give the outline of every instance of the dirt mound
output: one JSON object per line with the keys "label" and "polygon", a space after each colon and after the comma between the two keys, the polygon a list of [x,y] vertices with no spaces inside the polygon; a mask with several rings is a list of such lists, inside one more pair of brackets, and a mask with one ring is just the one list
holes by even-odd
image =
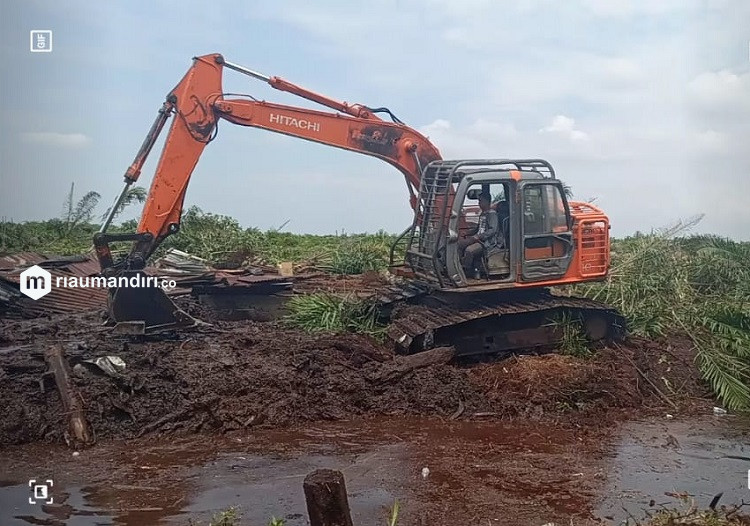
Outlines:
{"label": "dirt mound", "polygon": [[[187,332],[158,340],[115,338],[102,327],[99,315],[2,322],[0,330],[0,403],[7,411],[0,423],[0,444],[63,440],[64,425],[60,396],[44,362],[44,349],[51,344],[63,345],[90,424],[98,438],[129,438],[151,433],[221,432],[247,428],[283,426],[302,421],[332,420],[371,415],[435,415],[447,418],[517,415],[558,418],[571,415],[598,414],[610,408],[662,408],[695,400],[706,393],[694,367],[689,345],[682,341],[656,343],[636,340],[625,346],[601,350],[590,360],[557,355],[515,357],[486,365],[450,364],[433,365],[397,375],[388,374],[397,358],[392,351],[360,335],[310,335],[276,323],[218,322],[211,332]],[[125,373],[112,378],[84,360],[112,354],[127,362]]]}
{"label": "dirt mound", "polygon": [[[181,339],[149,341],[115,339],[99,326],[96,316],[29,322],[6,322],[0,331],[14,342],[0,351],[0,404],[11,409],[0,424],[0,443],[5,444],[43,440],[62,441],[64,426],[60,399],[51,375],[45,375],[44,348],[53,343],[63,343],[88,418],[98,437],[132,437],[153,432],[228,430],[257,426],[280,426],[306,420],[330,420],[370,414],[453,414],[459,397],[477,397],[464,370],[450,366],[431,366],[388,381],[376,374],[396,356],[367,337],[352,334],[314,336],[273,323],[237,322],[217,324],[219,331],[183,333]],[[112,354],[127,362],[126,372],[117,378],[108,376],[83,360]]]}
{"label": "dirt mound", "polygon": [[590,360],[557,354],[516,356],[504,361],[474,367],[469,374],[478,389],[486,394],[494,412],[502,416],[539,416],[583,411],[587,416],[614,408],[638,408],[643,411],[689,411],[697,407],[704,408],[709,405],[710,392],[702,381],[694,364],[694,350],[688,339],[677,337],[656,342],[633,338],[625,344],[602,348]]}

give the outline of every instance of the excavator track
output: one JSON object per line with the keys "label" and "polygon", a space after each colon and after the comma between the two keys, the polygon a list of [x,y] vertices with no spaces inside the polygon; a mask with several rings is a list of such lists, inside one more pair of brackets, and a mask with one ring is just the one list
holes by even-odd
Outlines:
{"label": "excavator track", "polygon": [[472,355],[522,352],[556,345],[562,339],[561,320],[577,322],[590,341],[619,341],[625,335],[625,320],[617,311],[602,303],[584,298],[554,295],[547,289],[530,291],[458,293],[435,291],[418,296],[392,307],[387,335],[403,353],[414,353],[434,347],[449,345],[455,347],[457,355]]}

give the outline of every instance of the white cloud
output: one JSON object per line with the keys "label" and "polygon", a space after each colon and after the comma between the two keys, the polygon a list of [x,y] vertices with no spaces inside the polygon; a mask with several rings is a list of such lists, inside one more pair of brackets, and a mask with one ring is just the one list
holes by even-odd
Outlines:
{"label": "white cloud", "polygon": [[556,115],[553,119],[551,124],[539,130],[542,133],[552,133],[568,139],[572,142],[583,142],[591,140],[588,134],[580,130],[575,128],[575,119],[562,115]]}
{"label": "white cloud", "polygon": [[491,121],[484,119],[478,119],[470,125],[457,128],[452,125],[450,121],[443,119],[438,119],[422,127],[418,130],[430,139],[430,141],[438,147],[445,158],[502,157],[503,150],[510,144],[522,139],[521,134],[512,123]]}
{"label": "white cloud", "polygon": [[28,143],[67,148],[79,148],[87,146],[92,141],[89,137],[80,133],[37,132],[20,133],[22,141]]}
{"label": "white cloud", "polygon": [[726,69],[715,72],[703,72],[693,79],[688,86],[688,90],[693,102],[697,105],[704,108],[729,109],[736,111],[750,111],[750,73],[738,74]]}

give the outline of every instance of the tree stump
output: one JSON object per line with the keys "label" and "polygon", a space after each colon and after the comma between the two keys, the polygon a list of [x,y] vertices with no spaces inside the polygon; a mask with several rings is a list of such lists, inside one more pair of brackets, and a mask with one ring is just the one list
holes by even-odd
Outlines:
{"label": "tree stump", "polygon": [[320,469],[311,473],[304,479],[303,486],[310,523],[310,526],[353,526],[347,496],[343,474],[339,471],[327,469]]}

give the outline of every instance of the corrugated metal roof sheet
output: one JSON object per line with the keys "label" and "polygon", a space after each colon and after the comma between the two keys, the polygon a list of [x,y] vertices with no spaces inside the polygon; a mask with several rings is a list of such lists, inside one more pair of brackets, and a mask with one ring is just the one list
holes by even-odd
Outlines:
{"label": "corrugated metal roof sheet", "polygon": [[[54,286],[57,277],[86,277],[99,275],[100,265],[93,254],[68,257],[50,257],[34,252],[24,252],[0,257],[0,312],[5,311],[7,316],[36,316],[57,313],[72,313],[106,308],[108,288],[63,288]],[[148,275],[173,278],[176,282],[178,287],[169,294],[185,294],[195,286],[203,293],[210,293],[219,289],[236,288],[239,293],[250,292],[264,293],[264,285],[271,285],[274,289],[290,287],[293,279],[273,274],[254,275],[244,270],[231,271],[211,270],[195,273],[173,275],[164,269],[150,267],[145,270]],[[51,292],[38,300],[33,300],[18,292],[21,271],[35,264],[41,266],[53,275],[53,286]]]}
{"label": "corrugated metal roof sheet", "polygon": [[15,254],[0,256],[0,271],[5,270],[12,270],[22,266],[30,266],[45,260],[47,257],[40,253],[34,252],[21,252]]}
{"label": "corrugated metal roof sheet", "polygon": [[[53,286],[51,292],[38,300],[34,300],[18,293],[14,298],[12,292],[4,305],[10,316],[36,316],[57,313],[73,313],[106,308],[108,289],[86,288],[61,288]],[[20,275],[24,269],[36,264],[52,273],[54,285],[56,277],[85,277],[99,274],[99,265],[95,258],[87,255],[62,258],[58,257],[52,258],[39,253],[25,252],[0,258],[0,280],[5,282],[3,288],[18,290]]]}

